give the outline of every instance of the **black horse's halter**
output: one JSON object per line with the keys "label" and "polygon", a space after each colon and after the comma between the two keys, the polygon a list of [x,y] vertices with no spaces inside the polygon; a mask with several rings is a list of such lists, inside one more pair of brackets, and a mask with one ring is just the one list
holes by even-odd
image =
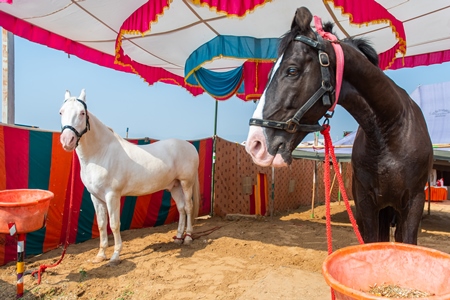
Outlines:
{"label": "black horse's halter", "polygon": [[[321,66],[322,84],[321,86],[310,98],[295,114],[292,118],[284,122],[282,121],[277,121],[251,118],[249,124],[252,125],[277,129],[284,130],[290,133],[294,133],[298,131],[311,132],[320,131],[324,129],[324,125],[314,124],[316,125],[304,124],[300,124],[300,120],[309,109],[321,98],[324,106],[331,106],[330,96],[334,98],[334,88],[331,83],[330,79],[331,79],[329,68],[330,62],[328,54],[324,51],[325,47],[323,42],[323,38],[319,35],[317,35],[317,41],[305,36],[300,35],[294,38],[294,41],[300,41],[318,50],[318,54],[319,62]],[[328,113],[324,115],[327,117],[326,121],[331,118],[333,113],[329,114]]]}
{"label": "black horse's halter", "polygon": [[[86,126],[84,130],[80,133],[72,126],[70,125],[66,125],[62,127],[61,132],[61,133],[66,129],[72,130],[75,134],[77,137],[76,148],[78,145],[79,141],[82,136],[90,130],[90,128],[89,117],[86,103],[82,100],[78,99],[75,99],[78,101],[83,105],[86,113]],[[67,101],[66,99],[65,103]]]}

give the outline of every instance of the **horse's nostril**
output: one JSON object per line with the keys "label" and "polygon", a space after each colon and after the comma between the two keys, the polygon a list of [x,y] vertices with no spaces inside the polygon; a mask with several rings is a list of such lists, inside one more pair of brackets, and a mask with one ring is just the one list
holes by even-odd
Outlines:
{"label": "horse's nostril", "polygon": [[262,144],[260,141],[255,141],[253,145],[253,148],[254,152],[259,152],[260,148],[261,150]]}

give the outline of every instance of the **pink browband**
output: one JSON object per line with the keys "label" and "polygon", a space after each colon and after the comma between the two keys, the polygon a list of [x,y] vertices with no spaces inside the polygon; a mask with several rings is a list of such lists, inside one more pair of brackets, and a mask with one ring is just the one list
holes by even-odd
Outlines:
{"label": "pink browband", "polygon": [[333,47],[336,55],[336,76],[335,97],[335,101],[329,109],[328,111],[332,112],[334,110],[339,98],[342,81],[344,66],[344,55],[342,49],[336,36],[331,33],[323,31],[322,25],[321,18],[317,16],[314,16],[314,21],[317,33],[318,33],[325,39],[331,41]]}

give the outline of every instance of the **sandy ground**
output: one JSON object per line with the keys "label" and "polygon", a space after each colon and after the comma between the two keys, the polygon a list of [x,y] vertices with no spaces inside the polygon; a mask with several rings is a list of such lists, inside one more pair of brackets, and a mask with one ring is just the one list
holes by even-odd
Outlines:
{"label": "sandy ground", "polygon": [[[124,244],[121,263],[115,267],[109,267],[106,262],[98,264],[91,263],[98,250],[98,239],[79,244],[69,246],[65,258],[57,267],[49,269],[42,275],[42,282],[38,285],[37,280],[30,275],[25,276],[25,299],[198,299],[330,299],[330,289],[326,284],[321,272],[322,263],[327,255],[324,206],[317,206],[313,218],[309,207],[272,217],[223,219],[219,218],[207,218],[198,220],[195,226],[197,236],[192,245],[176,245],[172,239],[176,231],[176,224],[144,229],[126,231],[122,233]],[[440,203],[431,202],[431,215],[425,213],[419,237],[419,245],[450,253],[450,200]],[[332,230],[334,250],[357,243],[343,204],[332,203]],[[16,274],[15,263],[0,267],[0,299],[16,299]],[[26,259],[27,270],[38,268],[41,264],[52,264],[60,258],[61,248],[47,253]],[[110,236],[109,256],[113,251],[113,242]]]}

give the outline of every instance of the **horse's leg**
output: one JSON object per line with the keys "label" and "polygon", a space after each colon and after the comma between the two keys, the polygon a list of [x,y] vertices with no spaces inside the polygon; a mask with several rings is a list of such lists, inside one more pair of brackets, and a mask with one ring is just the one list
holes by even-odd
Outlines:
{"label": "horse's leg", "polygon": [[394,220],[395,216],[395,209],[389,206],[380,210],[379,215],[379,242],[389,242],[390,240],[390,233],[391,225]]}
{"label": "horse's leg", "polygon": [[183,200],[185,205],[186,223],[186,233],[184,241],[185,244],[190,244],[193,240],[192,235],[193,231],[194,213],[193,201],[192,199],[194,186],[193,183],[192,183],[184,181],[180,183],[183,191]]}
{"label": "horse's leg", "polygon": [[96,214],[99,232],[100,235],[99,240],[99,251],[97,255],[92,262],[97,263],[106,260],[106,255],[105,251],[108,246],[107,225],[107,208],[105,202],[97,198],[91,194],[91,199],[93,203]]}
{"label": "horse's leg", "polygon": [[[179,244],[183,243],[183,236],[185,231],[186,225],[186,213],[185,196],[183,192],[183,190],[180,184],[176,184],[170,191],[173,198],[176,204],[179,214],[179,219],[177,233],[175,239],[175,243]],[[186,239],[185,242],[187,242]]]}
{"label": "horse's leg", "polygon": [[376,204],[376,200],[374,194],[372,190],[366,190],[360,183],[357,179],[353,179],[353,193],[356,212],[356,219],[360,233],[365,243],[377,242],[379,237],[379,210]]}
{"label": "horse's leg", "polygon": [[120,233],[120,196],[115,194],[108,194],[106,197],[106,203],[108,208],[110,227],[114,237],[115,246],[114,247],[114,252],[109,262],[110,266],[118,265],[120,262],[120,253],[122,249],[122,241]]}
{"label": "horse's leg", "polygon": [[402,242],[403,240],[402,230],[403,226],[403,218],[402,214],[398,214],[397,217],[395,232],[395,233],[394,237],[396,242]]}
{"label": "horse's leg", "polygon": [[[423,192],[419,192],[413,197],[409,199],[410,203],[406,203],[403,207],[402,212],[402,219],[403,223],[402,230],[402,242],[416,245],[417,241],[418,232],[423,213],[425,201],[425,196]],[[405,195],[406,198],[408,195]]]}

